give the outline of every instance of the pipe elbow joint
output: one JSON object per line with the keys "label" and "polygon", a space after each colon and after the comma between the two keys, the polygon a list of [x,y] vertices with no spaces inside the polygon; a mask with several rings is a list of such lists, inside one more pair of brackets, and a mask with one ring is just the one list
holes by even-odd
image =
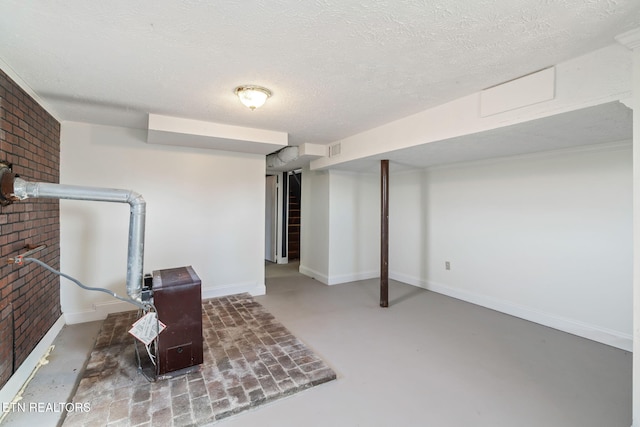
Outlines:
{"label": "pipe elbow joint", "polygon": [[131,207],[131,210],[140,213],[144,213],[146,209],[146,202],[141,194],[137,193],[138,192],[131,191],[127,197],[127,201]]}

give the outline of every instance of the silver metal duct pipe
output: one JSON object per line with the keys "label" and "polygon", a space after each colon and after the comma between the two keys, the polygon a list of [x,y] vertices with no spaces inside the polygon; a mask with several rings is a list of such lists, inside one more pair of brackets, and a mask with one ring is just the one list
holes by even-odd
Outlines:
{"label": "silver metal duct pipe", "polygon": [[266,169],[277,169],[281,168],[286,167],[286,165],[299,158],[299,146],[287,146],[279,150],[266,156]]}
{"label": "silver metal duct pipe", "polygon": [[145,220],[146,204],[142,196],[134,191],[128,190],[88,187],[37,182],[28,182],[16,176],[13,180],[13,199],[23,200],[29,198],[42,198],[99,201],[125,203],[130,204],[130,212],[126,290],[129,297],[136,301],[141,302],[143,274]]}

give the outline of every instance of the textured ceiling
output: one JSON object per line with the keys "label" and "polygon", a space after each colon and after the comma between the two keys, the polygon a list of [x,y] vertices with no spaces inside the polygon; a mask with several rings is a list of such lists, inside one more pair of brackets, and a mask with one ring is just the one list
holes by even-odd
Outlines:
{"label": "textured ceiling", "polygon": [[438,141],[339,164],[336,169],[361,172],[370,172],[379,173],[381,159],[389,159],[391,171],[398,171],[471,161],[483,160],[504,157],[603,144],[626,142],[631,140],[633,131],[632,110],[619,102],[610,102],[518,124],[458,137]]}
{"label": "textured ceiling", "polygon": [[[614,36],[640,26],[640,0],[390,0],[386,1],[320,0],[240,0],[212,1],[182,0],[100,1],[0,0],[0,58],[14,70],[60,119],[130,127],[145,128],[148,113],[288,132],[291,144],[328,143],[614,43]],[[273,96],[263,108],[252,113],[238,102],[232,90],[240,84],[260,84],[273,90]]]}

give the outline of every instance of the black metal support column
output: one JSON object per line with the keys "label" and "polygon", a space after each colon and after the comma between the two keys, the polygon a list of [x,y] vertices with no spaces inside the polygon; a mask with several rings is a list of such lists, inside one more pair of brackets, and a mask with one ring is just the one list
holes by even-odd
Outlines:
{"label": "black metal support column", "polygon": [[380,292],[380,307],[388,307],[388,248],[389,212],[389,160],[381,160],[381,257]]}

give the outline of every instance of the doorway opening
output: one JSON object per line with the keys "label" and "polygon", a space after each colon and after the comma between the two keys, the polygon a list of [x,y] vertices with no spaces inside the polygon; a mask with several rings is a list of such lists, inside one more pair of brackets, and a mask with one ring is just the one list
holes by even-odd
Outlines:
{"label": "doorway opening", "polygon": [[278,227],[277,214],[278,190],[277,185],[277,175],[267,175],[265,189],[266,193],[265,198],[265,261],[276,263],[277,259],[277,231]]}
{"label": "doorway opening", "polygon": [[286,264],[292,261],[296,262],[300,260],[301,242],[301,193],[302,175],[301,170],[281,172],[274,175],[266,175],[265,220],[265,261],[269,263]]}
{"label": "doorway opening", "polygon": [[302,175],[300,171],[288,172],[288,204],[287,227],[287,257],[289,262],[300,259],[300,234],[301,212],[301,185]]}

